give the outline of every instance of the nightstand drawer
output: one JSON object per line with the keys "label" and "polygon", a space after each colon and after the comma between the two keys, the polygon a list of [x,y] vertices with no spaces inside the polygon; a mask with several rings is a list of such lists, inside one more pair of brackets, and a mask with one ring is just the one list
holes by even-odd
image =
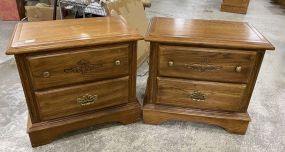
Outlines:
{"label": "nightstand drawer", "polygon": [[119,77],[128,75],[129,71],[129,59],[128,55],[129,51],[129,45],[118,45],[109,47],[95,48],[89,48],[77,50],[68,50],[60,53],[33,55],[35,56],[28,56],[27,61],[32,82],[35,89],[40,89],[57,86],[75,83],[97,80]]}
{"label": "nightstand drawer", "polygon": [[157,103],[160,104],[171,105],[175,106],[205,109],[219,110],[226,111],[240,111],[242,104],[242,100],[244,96],[246,88],[246,84],[239,84],[219,83],[215,82],[195,81],[178,79],[164,78],[158,78]]}
{"label": "nightstand drawer", "polygon": [[249,80],[252,71],[255,64],[256,52],[250,51],[227,50],[223,49],[201,48],[188,47],[174,46],[163,46],[163,45],[159,47],[159,75],[162,76],[182,78],[187,78],[199,80],[208,80],[213,81],[228,82],[247,83]]}
{"label": "nightstand drawer", "polygon": [[102,108],[122,104],[128,102],[128,92],[129,77],[125,77],[117,79],[98,82],[75,86],[64,88],[55,89],[46,91],[35,92],[35,96],[38,103],[39,109],[39,113],[42,120],[46,120],[71,115]]}

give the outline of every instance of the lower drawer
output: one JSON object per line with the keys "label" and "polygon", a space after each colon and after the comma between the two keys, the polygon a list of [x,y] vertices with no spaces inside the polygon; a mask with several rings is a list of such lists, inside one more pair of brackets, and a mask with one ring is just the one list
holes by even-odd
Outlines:
{"label": "lower drawer", "polygon": [[219,83],[215,82],[195,81],[181,79],[163,78],[159,77],[157,82],[158,82],[157,98],[156,103],[161,104],[176,106],[204,109],[218,110],[227,111],[240,111],[242,106],[242,102],[245,92],[246,88],[246,84],[239,84]]}
{"label": "lower drawer", "polygon": [[128,102],[128,87],[129,77],[124,77],[122,78],[116,79],[86,84],[69,87],[44,91],[35,92],[35,96],[38,103],[41,120],[46,120],[80,113],[93,110],[111,106],[122,104]]}

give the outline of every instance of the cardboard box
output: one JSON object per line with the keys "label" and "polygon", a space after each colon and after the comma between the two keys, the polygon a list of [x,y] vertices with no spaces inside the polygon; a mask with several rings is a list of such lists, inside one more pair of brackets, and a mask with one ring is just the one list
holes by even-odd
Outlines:
{"label": "cardboard box", "polygon": [[[27,18],[28,16],[28,21],[43,21],[52,20],[53,18],[53,7],[50,7],[42,5],[38,5],[34,6],[25,6],[26,12]],[[59,7],[58,9],[57,7],[57,19],[60,19]]]}
{"label": "cardboard box", "polygon": [[[148,27],[148,20],[146,17],[144,10],[143,4],[141,0],[114,0],[110,1],[106,0],[104,4],[107,12],[111,15],[120,15],[124,17],[130,26],[131,26],[137,30],[141,35],[145,35],[146,32]],[[138,42],[138,48],[137,57],[138,65],[139,65],[148,57],[149,53],[149,43],[142,40]]]}

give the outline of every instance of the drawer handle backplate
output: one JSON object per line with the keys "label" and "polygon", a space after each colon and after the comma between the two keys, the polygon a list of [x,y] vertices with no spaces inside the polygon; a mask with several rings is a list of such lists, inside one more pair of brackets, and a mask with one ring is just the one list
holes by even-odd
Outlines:
{"label": "drawer handle backplate", "polygon": [[203,92],[198,91],[193,91],[195,92],[191,93],[191,96],[190,96],[193,101],[199,101],[197,102],[204,101],[207,99],[207,95],[202,93]]}
{"label": "drawer handle backplate", "polygon": [[78,105],[79,103],[81,106],[85,106],[93,104],[97,101],[98,96],[96,95],[91,95],[87,94],[85,95],[77,98]]}
{"label": "drawer handle backplate", "polygon": [[206,64],[205,65],[203,64],[185,64],[185,67],[192,70],[200,72],[211,71],[218,71],[222,69],[222,66],[218,66]]}

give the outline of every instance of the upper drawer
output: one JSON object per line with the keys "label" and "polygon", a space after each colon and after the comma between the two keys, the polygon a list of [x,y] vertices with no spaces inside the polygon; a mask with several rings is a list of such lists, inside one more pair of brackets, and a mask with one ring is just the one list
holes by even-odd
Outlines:
{"label": "upper drawer", "polygon": [[255,63],[256,52],[250,51],[226,50],[222,49],[200,48],[189,47],[171,46],[159,46],[159,76],[165,76],[185,78],[216,81],[229,82],[247,83],[248,81]]}
{"label": "upper drawer", "polygon": [[128,55],[129,45],[120,45],[116,46],[97,48],[88,48],[79,50],[71,51],[67,51],[59,53],[31,56],[27,56],[27,61],[32,81],[35,89],[39,89],[62,85],[81,82],[95,80],[110,78],[128,75],[129,71],[129,59]]}
{"label": "upper drawer", "polygon": [[45,120],[67,116],[71,115],[103,108],[122,104],[128,102],[128,97],[129,77],[124,77],[122,78],[114,79],[103,81],[96,82],[68,87],[60,88],[44,91],[36,91],[35,96],[37,103],[41,120]]}

